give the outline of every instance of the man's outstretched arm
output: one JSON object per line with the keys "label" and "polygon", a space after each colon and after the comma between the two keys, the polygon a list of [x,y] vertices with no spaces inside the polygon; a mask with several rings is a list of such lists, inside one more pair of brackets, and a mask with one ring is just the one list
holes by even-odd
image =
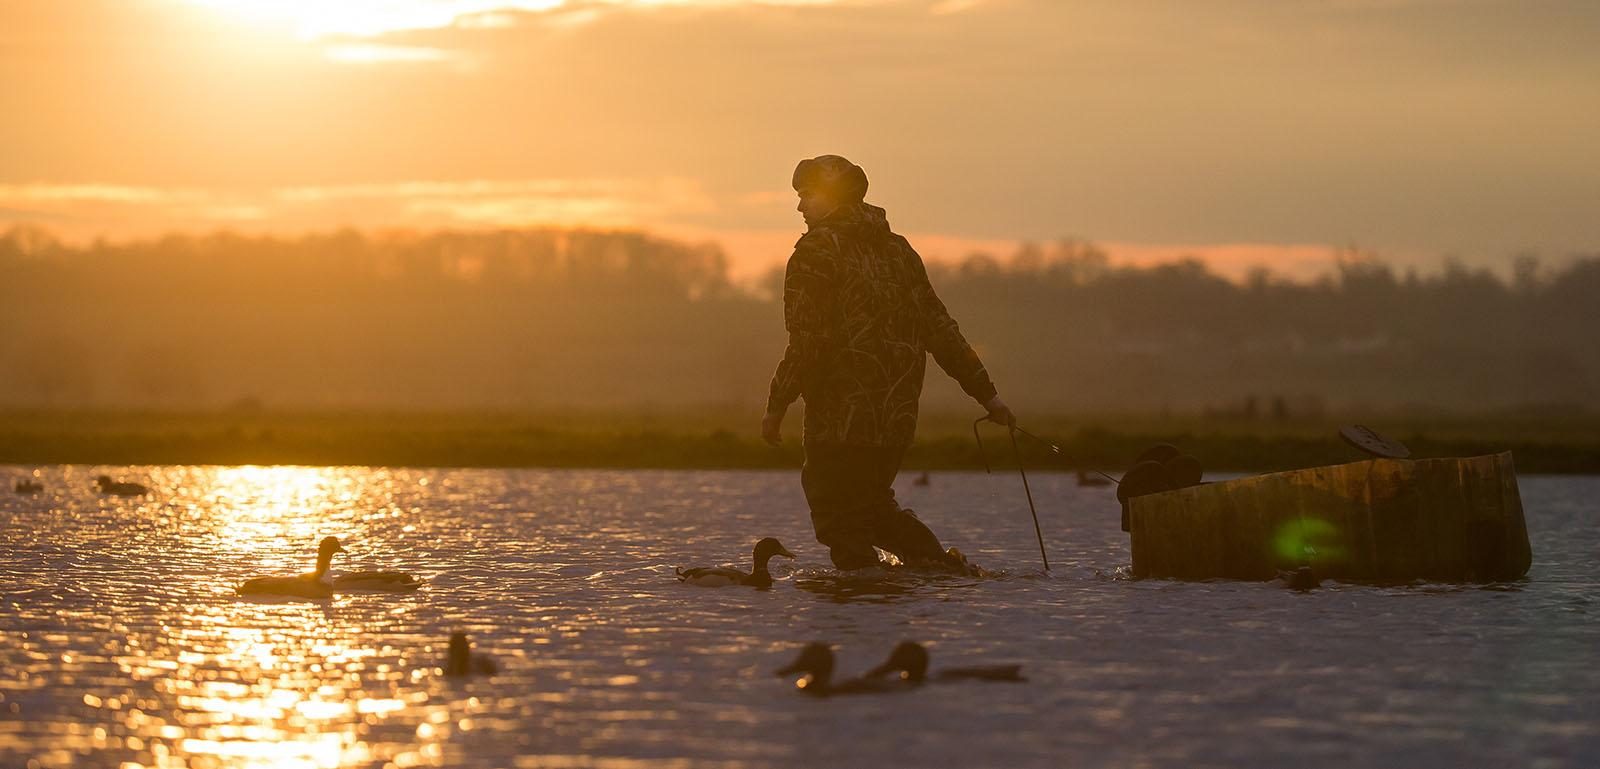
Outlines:
{"label": "man's outstretched arm", "polygon": [[786,270],[784,285],[784,310],[788,344],[771,382],[765,415],[762,421],[762,436],[772,446],[781,442],[781,424],[788,407],[801,395],[803,384],[811,378],[817,369],[826,332],[827,279],[824,273],[822,253],[804,246],[802,242],[791,257]]}
{"label": "man's outstretched arm", "polygon": [[916,284],[914,288],[917,304],[927,336],[927,348],[943,371],[957,381],[964,392],[986,408],[991,420],[1003,424],[1015,424],[1015,416],[1001,399],[980,358],[960,332],[958,325],[934,290],[920,258],[913,253]]}

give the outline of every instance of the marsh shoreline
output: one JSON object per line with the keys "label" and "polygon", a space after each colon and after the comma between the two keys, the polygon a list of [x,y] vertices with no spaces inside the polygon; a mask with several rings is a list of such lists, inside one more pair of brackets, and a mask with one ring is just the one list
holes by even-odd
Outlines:
{"label": "marsh shoreline", "polygon": [[[188,412],[48,410],[0,411],[0,463],[15,465],[78,464],[358,465],[405,467],[508,467],[682,469],[798,468],[802,460],[798,439],[800,413],[791,414],[783,448],[767,448],[755,434],[756,418],[729,409],[662,412],[422,412],[324,411]],[[1041,472],[1099,468],[1118,474],[1141,449],[1158,442],[1171,442],[1200,458],[1208,472],[1263,472],[1354,461],[1362,457],[1334,436],[1340,420],[1279,422],[1188,417],[1037,417],[1028,418],[1027,427],[1060,443],[1064,458],[1024,439],[1020,445],[1029,470]],[[1600,474],[1600,430],[1586,420],[1455,418],[1373,420],[1367,423],[1406,443],[1417,457],[1468,456],[1512,450],[1519,472]],[[904,464],[906,470],[976,470],[985,467],[966,415],[928,415]],[[1011,446],[1001,429],[989,425],[984,432],[989,461],[995,468],[1014,468]]]}

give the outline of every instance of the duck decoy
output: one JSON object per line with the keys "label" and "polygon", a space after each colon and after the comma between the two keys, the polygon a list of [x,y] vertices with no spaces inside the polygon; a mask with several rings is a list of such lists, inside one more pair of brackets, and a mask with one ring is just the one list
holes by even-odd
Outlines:
{"label": "duck decoy", "polygon": [[[334,575],[331,580],[331,585],[339,591],[411,592],[419,589],[422,584],[421,580],[412,575],[395,571],[358,571]],[[328,537],[339,547],[341,552],[345,551],[335,537]]]}
{"label": "duck decoy", "polygon": [[906,641],[897,645],[883,664],[865,673],[862,678],[872,679],[880,678],[890,673],[898,673],[899,678],[910,683],[921,683],[925,681],[945,682],[975,680],[1011,682],[1027,681],[1020,673],[1021,665],[1017,664],[944,668],[929,676],[928,671],[929,655],[925,647],[916,642]]}
{"label": "duck decoy", "polygon": [[451,635],[444,667],[444,675],[452,677],[467,677],[476,675],[493,676],[499,672],[498,667],[492,658],[484,654],[475,654],[471,652],[471,644],[465,633],[457,632]]}
{"label": "duck decoy", "polygon": [[412,592],[420,589],[423,581],[412,575],[391,571],[366,571],[338,575],[332,579],[331,584],[336,589],[341,591]]}
{"label": "duck decoy", "polygon": [[14,483],[14,492],[18,494],[30,494],[39,493],[44,490],[43,484],[31,479],[24,479]]}
{"label": "duck decoy", "polygon": [[328,536],[321,541],[316,564],[316,570],[312,573],[292,576],[262,577],[248,580],[236,589],[239,595],[275,595],[308,598],[327,598],[333,595],[333,587],[326,579],[333,555],[344,550],[336,537]]}
{"label": "duck decoy", "polygon": [[838,682],[831,680],[835,662],[831,648],[825,643],[813,642],[806,645],[792,663],[775,671],[775,675],[783,677],[799,673],[805,674],[794,683],[802,693],[814,696],[822,696],[894,692],[904,690],[906,682],[877,678],[856,678]]}
{"label": "duck decoy", "polygon": [[150,489],[144,485],[136,483],[114,481],[109,475],[100,475],[95,479],[101,493],[117,496],[138,496],[150,494]]}
{"label": "duck decoy", "polygon": [[793,559],[794,555],[775,538],[767,537],[757,542],[753,551],[753,571],[748,573],[728,567],[698,567],[687,569],[675,569],[680,582],[710,587],[718,587],[730,585],[743,585],[767,589],[774,583],[767,566],[771,557],[779,555]]}
{"label": "duck decoy", "polygon": [[913,485],[918,486],[929,486],[931,483],[931,479],[928,472],[924,471],[913,480]]}

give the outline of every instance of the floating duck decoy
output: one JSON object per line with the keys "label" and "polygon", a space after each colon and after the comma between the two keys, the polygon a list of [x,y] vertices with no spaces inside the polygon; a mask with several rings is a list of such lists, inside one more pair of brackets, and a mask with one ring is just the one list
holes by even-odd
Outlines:
{"label": "floating duck decoy", "polygon": [[971,680],[1014,682],[1027,681],[1020,674],[1021,666],[1017,664],[944,668],[929,676],[928,671],[929,655],[925,647],[916,642],[906,641],[897,645],[883,664],[865,673],[862,678],[880,678],[890,673],[898,673],[899,678],[910,683],[921,683],[927,681],[945,682]]}
{"label": "floating duck decoy", "polygon": [[1320,579],[1310,565],[1304,565],[1295,569],[1286,571],[1280,571],[1278,575],[1285,583],[1288,588],[1301,592],[1307,592],[1320,586]]}
{"label": "floating duck decoy", "polygon": [[[409,574],[393,571],[359,571],[339,574],[332,577],[331,584],[338,591],[411,592],[419,589],[422,584],[421,580]],[[342,553],[344,550],[335,537],[328,537],[324,541],[332,540]]]}
{"label": "floating duck decoy", "polygon": [[932,481],[928,472],[924,471],[913,480],[913,485],[918,486],[929,486]]}
{"label": "floating duck decoy", "polygon": [[718,587],[730,585],[742,585],[764,588],[772,587],[773,580],[768,570],[768,563],[771,557],[778,555],[795,558],[776,538],[767,537],[757,542],[753,551],[753,571],[749,573],[726,567],[699,567],[676,570],[679,580],[686,583],[710,587]]}
{"label": "floating duck decoy", "polygon": [[1096,475],[1091,475],[1083,469],[1076,470],[1076,477],[1077,485],[1081,487],[1103,487],[1112,484],[1111,479]]}
{"label": "floating duck decoy", "polygon": [[143,485],[136,483],[114,481],[109,475],[100,475],[95,479],[101,493],[117,496],[139,496],[149,494],[151,489]]}
{"label": "floating duck decoy", "polygon": [[878,678],[857,678],[833,683],[834,656],[830,646],[819,642],[811,642],[803,648],[795,661],[774,672],[779,678],[798,673],[805,674],[794,683],[801,692],[814,696],[878,693],[885,693],[904,690],[907,682]]}
{"label": "floating duck decoy", "polygon": [[498,667],[491,657],[484,654],[475,654],[471,652],[471,644],[465,633],[457,632],[451,635],[444,667],[444,675],[452,677],[466,677],[475,675],[492,676],[498,673]]}
{"label": "floating duck decoy", "polygon": [[14,492],[18,494],[30,494],[39,493],[44,490],[43,484],[31,479],[25,479],[16,482],[14,485]]}
{"label": "floating duck decoy", "polygon": [[333,587],[326,579],[333,555],[344,550],[336,538],[329,535],[320,542],[315,571],[306,575],[254,578],[245,582],[236,589],[240,595],[275,595],[308,598],[327,598],[333,595]]}

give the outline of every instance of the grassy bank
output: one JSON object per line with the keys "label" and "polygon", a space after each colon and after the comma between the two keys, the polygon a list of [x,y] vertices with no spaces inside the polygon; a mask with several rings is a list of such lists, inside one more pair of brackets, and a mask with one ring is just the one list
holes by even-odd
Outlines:
{"label": "grassy bank", "polygon": [[[669,413],[388,413],[328,412],[184,413],[64,411],[0,411],[0,464],[274,464],[495,467],[716,468],[791,468],[800,466],[798,413],[791,416],[784,448],[769,449],[755,436],[756,416],[707,410]],[[1361,456],[1337,439],[1338,420],[1289,422],[1190,418],[1034,416],[1024,426],[1061,443],[1063,458],[1024,438],[1022,445],[1029,468],[1066,470],[1096,466],[1118,474],[1140,450],[1156,442],[1172,442],[1200,458],[1209,471],[1268,471],[1353,461]],[[1600,473],[1600,421],[1592,417],[1556,416],[1405,417],[1365,420],[1370,426],[1408,444],[1417,457],[1464,456],[1511,450],[1523,472]],[[984,462],[972,437],[970,416],[928,415],[905,465],[909,469],[980,469]],[[1006,432],[993,425],[984,427],[985,442],[995,467],[1014,467]]]}

